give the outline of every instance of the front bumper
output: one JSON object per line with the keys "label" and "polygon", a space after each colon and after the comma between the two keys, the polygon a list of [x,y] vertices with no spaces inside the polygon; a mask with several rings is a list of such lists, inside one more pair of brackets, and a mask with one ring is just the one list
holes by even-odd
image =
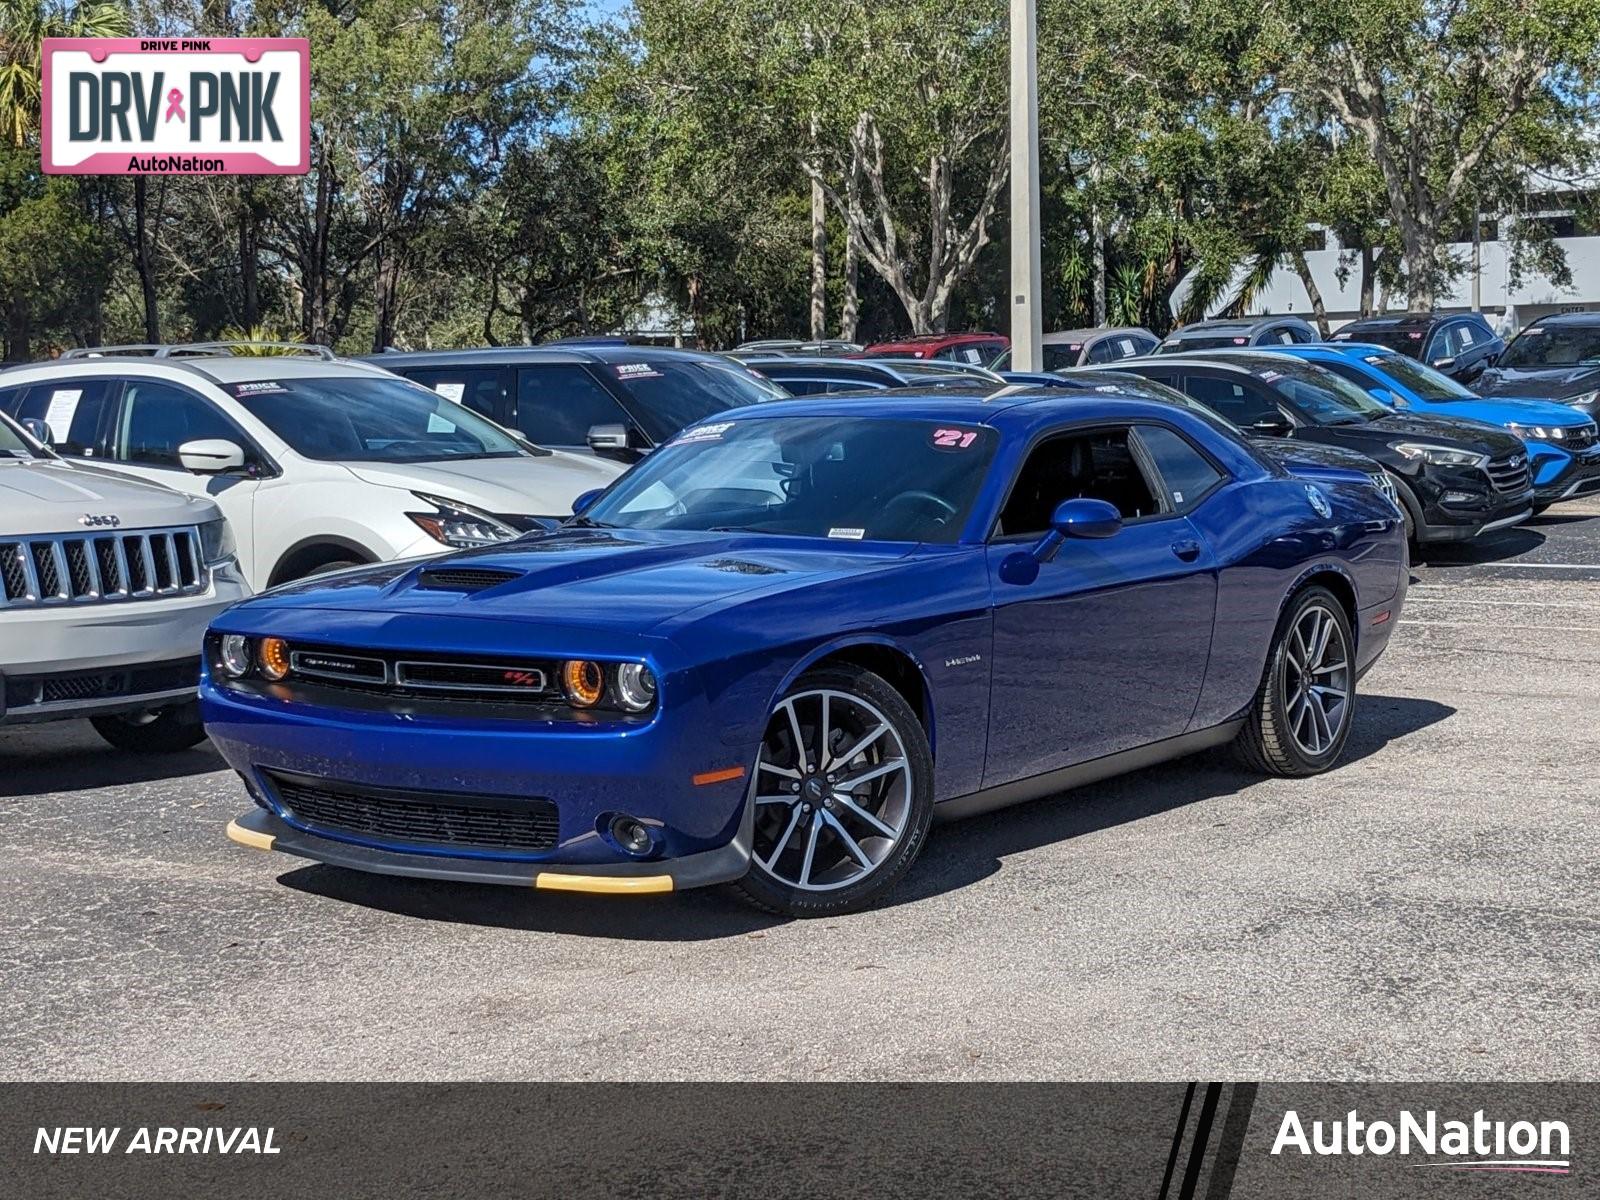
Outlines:
{"label": "front bumper", "polygon": [[541,890],[607,894],[649,894],[709,886],[739,879],[749,870],[751,837],[748,819],[742,823],[740,835],[723,847],[663,862],[594,864],[580,871],[541,864],[519,863],[459,857],[426,856],[353,844],[311,834],[262,809],[255,809],[230,822],[225,833],[234,842],[258,850],[277,851],[334,866],[395,876],[535,888]]}
{"label": "front bumper", "polygon": [[1600,492],[1600,445],[1575,454],[1563,454],[1564,461],[1541,463],[1535,477],[1534,501],[1541,506],[1578,498]]}

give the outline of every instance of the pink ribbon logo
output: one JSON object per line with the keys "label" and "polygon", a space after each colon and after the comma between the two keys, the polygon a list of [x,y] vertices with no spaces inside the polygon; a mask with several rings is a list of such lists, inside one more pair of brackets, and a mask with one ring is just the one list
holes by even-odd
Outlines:
{"label": "pink ribbon logo", "polygon": [[186,120],[186,116],[182,106],[183,94],[179,88],[173,88],[168,95],[169,104],[165,115],[164,122],[169,122],[175,117],[181,121]]}

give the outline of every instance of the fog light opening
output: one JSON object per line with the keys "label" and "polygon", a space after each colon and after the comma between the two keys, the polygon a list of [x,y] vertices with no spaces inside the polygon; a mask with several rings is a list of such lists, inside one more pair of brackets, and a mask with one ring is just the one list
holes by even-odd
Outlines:
{"label": "fog light opening", "polygon": [[635,819],[623,814],[613,818],[610,824],[611,837],[623,851],[636,857],[645,857],[652,853],[655,847],[655,839],[648,827]]}

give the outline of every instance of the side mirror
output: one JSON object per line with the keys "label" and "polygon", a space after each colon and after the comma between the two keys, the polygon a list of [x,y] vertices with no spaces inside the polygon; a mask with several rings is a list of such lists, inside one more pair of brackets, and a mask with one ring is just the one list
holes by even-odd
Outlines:
{"label": "side mirror", "polygon": [[1122,529],[1123,521],[1118,509],[1106,501],[1089,498],[1076,498],[1062,501],[1052,514],[1051,529],[1029,551],[1012,553],[1000,563],[999,574],[1004,582],[1026,585],[1037,579],[1040,564],[1052,561],[1067,538],[1104,539],[1116,535]]}
{"label": "side mirror", "polygon": [[580,515],[590,507],[604,490],[600,488],[594,488],[581,493],[572,501],[571,510],[574,515]]}
{"label": "side mirror", "polygon": [[198,439],[180,444],[178,451],[179,461],[186,470],[198,475],[217,475],[243,469],[245,462],[244,450],[236,443],[226,439]]}
{"label": "side mirror", "polygon": [[53,433],[49,425],[43,420],[36,418],[25,418],[19,424],[37,441],[47,446],[54,445]]}
{"label": "side mirror", "polygon": [[1293,430],[1292,424],[1280,415],[1270,415],[1256,421],[1250,427],[1251,431],[1260,435],[1277,437],[1288,436]]}
{"label": "side mirror", "polygon": [[1434,369],[1443,370],[1447,370],[1453,367],[1457,359],[1453,356],[1447,356],[1432,360],[1431,365]]}
{"label": "side mirror", "polygon": [[591,449],[600,452],[627,451],[630,447],[629,431],[627,426],[622,424],[604,424],[591,426],[587,433],[587,443]]}

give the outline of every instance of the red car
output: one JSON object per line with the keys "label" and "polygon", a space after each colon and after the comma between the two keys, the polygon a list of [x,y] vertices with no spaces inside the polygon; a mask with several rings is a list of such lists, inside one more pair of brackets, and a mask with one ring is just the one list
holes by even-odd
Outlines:
{"label": "red car", "polygon": [[869,345],[860,356],[871,358],[908,358],[946,360],[970,365],[985,366],[1010,347],[1009,337],[992,333],[919,334],[902,340]]}

